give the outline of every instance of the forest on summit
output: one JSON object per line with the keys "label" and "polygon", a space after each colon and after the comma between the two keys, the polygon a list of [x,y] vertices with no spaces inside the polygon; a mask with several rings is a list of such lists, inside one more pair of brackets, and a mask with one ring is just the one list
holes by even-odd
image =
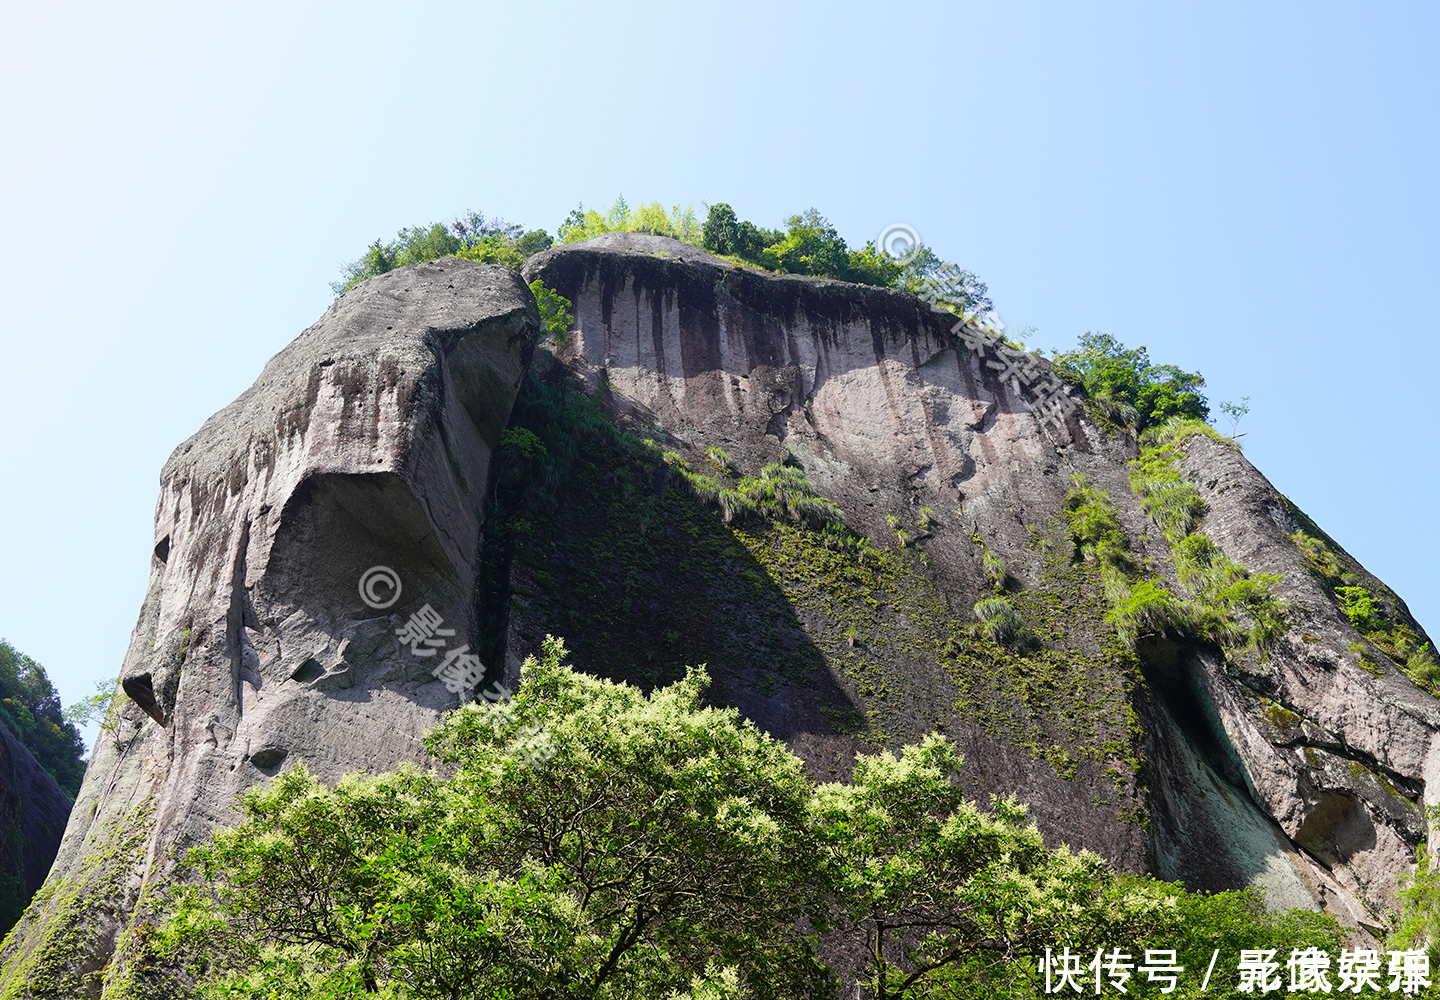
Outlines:
{"label": "forest on summit", "polygon": [[[962,316],[978,320],[993,312],[987,285],[971,271],[942,259],[923,242],[894,257],[870,241],[853,250],[826,217],[813,207],[786,218],[783,229],[769,229],[741,219],[727,202],[710,205],[702,223],[692,208],[643,202],[633,209],[621,195],[605,214],[579,205],[556,229],[557,236],[471,211],[450,221],[403,227],[392,240],[376,239],[360,257],[341,266],[342,277],[330,286],[337,296],[364,280],[398,267],[448,256],[515,268],[545,249],[615,232],[634,232],[671,237],[691,244],[739,265],[890,288],[919,295]],[[1145,347],[1129,349],[1108,333],[1086,333],[1081,336],[1076,348],[1053,355],[1061,375],[1091,403],[1092,412],[1109,426],[1125,426],[1139,432],[1176,416],[1207,421],[1211,409],[1202,393],[1204,377],[1171,365],[1152,365]]]}

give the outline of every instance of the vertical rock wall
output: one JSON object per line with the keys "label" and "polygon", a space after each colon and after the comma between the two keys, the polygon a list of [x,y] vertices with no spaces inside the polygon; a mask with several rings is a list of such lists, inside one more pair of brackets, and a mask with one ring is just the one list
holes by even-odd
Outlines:
{"label": "vertical rock wall", "polygon": [[[1047,588],[1033,544],[1045,525],[1055,525],[1072,473],[1083,473],[1115,501],[1131,546],[1182,595],[1166,542],[1130,490],[1125,463],[1138,454],[1134,439],[1103,432],[1082,413],[1061,424],[1040,414],[1031,393],[996,376],[997,364],[969,350],[944,318],[899,293],[740,268],[664,238],[614,234],[542,254],[525,268],[576,302],[576,329],[560,354],[569,369],[632,421],[697,459],[716,444],[750,468],[791,453],[823,494],[841,504],[848,522],[876,540],[890,536],[889,516],[915,533],[915,511],[928,506],[950,524],[921,539],[929,574],[961,617],[983,593],[976,540],[1005,559],[1022,591]],[[1440,717],[1436,700],[1366,643],[1310,568],[1291,536],[1308,523],[1237,451],[1202,434],[1184,443],[1182,473],[1197,485],[1209,511],[1201,526],[1227,556],[1254,572],[1279,574],[1278,594],[1291,604],[1290,626],[1270,654],[1199,647],[1159,635],[1143,647],[1134,704],[1144,725],[1142,782],[1148,784],[1148,866],[1160,874],[1212,889],[1255,884],[1275,906],[1325,906],[1349,926],[1378,931],[1415,844],[1427,833],[1422,809],[1435,803]],[[1018,788],[1051,836],[1099,850],[1123,865],[1133,856],[1133,839],[1092,802],[1105,798],[1084,776],[1051,786],[1043,759],[1018,768],[992,735],[971,731],[961,738],[988,788]],[[1332,543],[1338,558],[1393,609],[1393,617],[1427,640],[1401,601]]]}
{"label": "vertical rock wall", "polygon": [[[174,864],[174,854],[233,816],[237,795],[298,759],[327,781],[351,771],[379,771],[420,756],[419,738],[456,699],[393,634],[409,615],[428,603],[462,641],[470,632],[488,466],[532,351],[537,322],[533,299],[514,271],[451,259],[394,271],[354,289],[268,363],[256,384],[177,449],[162,471],[150,585],[121,674],[126,695],[117,730],[98,744],[50,879],[0,953],[0,996],[99,996],[145,974],[145,923],[151,916],[151,892]],[[369,607],[358,587],[363,574],[374,565],[393,569],[403,589],[390,608]],[[385,604],[393,592],[379,586],[371,604]]]}

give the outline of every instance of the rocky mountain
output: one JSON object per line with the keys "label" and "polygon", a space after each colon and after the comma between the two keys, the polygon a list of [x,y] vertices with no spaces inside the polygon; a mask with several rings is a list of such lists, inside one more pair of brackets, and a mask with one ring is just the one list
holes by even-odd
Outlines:
{"label": "rocky mountain", "polygon": [[[174,452],[162,473],[150,586],[122,671],[121,726],[96,750],[50,878],[0,952],[0,996],[159,996],[166,972],[147,944],[158,898],[183,848],[232,815],[236,794],[301,759],[324,780],[420,758],[419,736],[470,687],[454,674],[478,654],[486,683],[516,684],[520,662],[548,632],[565,637],[582,669],[651,686],[707,662],[715,695],[790,744],[820,777],[837,774],[855,751],[902,744],[938,728],[961,745],[974,795],[1015,790],[1048,837],[1202,889],[1257,885],[1272,905],[1324,908],[1361,934],[1379,929],[1440,791],[1440,704],[1400,666],[1429,640],[1399,600],[1272,487],[1229,441],[1194,429],[1148,445],[1141,477],[1142,442],[1092,416],[1048,364],[897,291],[742,268],[665,237],[613,234],[543,252],[515,271],[451,259],[399,269],[358,285],[268,364],[256,384]],[[528,282],[539,280],[573,302],[574,323],[544,337]],[[1199,564],[1234,584],[1217,598],[1196,575]],[[1183,500],[1181,525],[1163,498]]]}

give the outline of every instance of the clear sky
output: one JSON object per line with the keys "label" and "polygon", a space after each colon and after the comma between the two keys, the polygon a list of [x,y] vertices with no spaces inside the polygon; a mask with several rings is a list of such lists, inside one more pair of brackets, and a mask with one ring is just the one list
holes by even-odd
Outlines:
{"label": "clear sky", "polygon": [[1436,266],[1440,8],[1433,4],[1008,2],[913,4],[668,4],[80,3],[58,0],[9,7],[0,41],[0,462],[0,635],[44,664],[68,704],[117,672],[145,593],[159,471],[171,450],[256,378],[265,361],[324,311],[340,265],[401,226],[445,220],[470,208],[552,232],[575,204],[730,202],[740,216],[768,226],[813,205],[855,246],[905,221],[942,255],[979,273],[1011,331],[1033,325],[1032,346],[1067,347],[1085,330],[1104,331],[1207,378],[1211,402],[1250,396],[1244,449],[1272,482],[1405,598],[1424,625],[1440,630],[1440,531],[1436,518]]}

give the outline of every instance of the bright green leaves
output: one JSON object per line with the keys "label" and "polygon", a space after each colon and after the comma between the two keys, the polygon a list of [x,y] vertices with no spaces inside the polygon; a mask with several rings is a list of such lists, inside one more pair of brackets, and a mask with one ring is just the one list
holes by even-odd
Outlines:
{"label": "bright green leaves", "polygon": [[720,203],[711,206],[701,233],[700,245],[709,252],[742,263],[782,272],[837,279],[874,286],[899,288],[912,294],[940,294],[944,302],[968,314],[985,312],[992,307],[985,284],[971,273],[942,260],[923,244],[897,259],[871,242],[853,251],[826,218],[813,208],[787,219],[785,232],[763,229],[747,221],[738,220],[731,205]]}
{"label": "bright green leaves", "polygon": [[584,210],[583,205],[575,210],[559,228],[559,243],[566,244],[613,232],[636,232],[675,238],[687,243],[699,245],[701,237],[701,227],[692,208],[675,206],[668,212],[659,202],[643,203],[632,211],[622,194],[604,216],[593,210]]}
{"label": "bright green leaves", "polygon": [[707,460],[717,475],[693,472],[677,452],[665,451],[662,457],[671,470],[686,481],[702,501],[718,505],[726,523],[740,516],[753,516],[771,521],[789,521],[819,529],[843,530],[843,513],[835,503],[819,495],[806,477],[803,469],[780,463],[767,463],[754,478],[740,473],[722,449],[712,448],[707,454]]}
{"label": "bright green leaves", "polygon": [[[797,756],[730,710],[705,707],[706,674],[699,667],[653,694],[571,671],[561,641],[547,637],[540,656],[525,661],[519,694],[504,709],[472,703],[451,714],[425,742],[448,776],[407,768],[374,777],[354,775],[326,789],[298,765],[242,799],[243,824],[218,830],[184,862],[193,881],[175,888],[161,951],[191,961],[207,998],[427,998],[468,996],[728,1000],[835,996],[836,978],[817,960],[810,931],[829,932],[864,948],[863,980],[884,1000],[937,996],[957,988],[1019,997],[1034,991],[1033,958],[1047,946],[1091,947],[1114,940],[1174,948],[1195,925],[1225,924],[1224,936],[1266,940],[1267,921],[1248,893],[1201,898],[1166,883],[1116,873],[1096,855],[1049,849],[1014,798],[996,799],[988,810],[964,799],[959,780],[962,758],[937,734],[899,752],[857,756],[852,782],[814,785]],[[537,763],[517,751],[519,733],[542,728],[555,753]]]}
{"label": "bright green leaves", "polygon": [[1361,586],[1336,586],[1334,591],[1340,610],[1351,623],[1362,632],[1376,631],[1384,616],[1371,595]]}
{"label": "bright green leaves", "polygon": [[[822,975],[797,924],[818,885],[806,825],[811,788],[796,757],[729,711],[702,707],[703,670],[652,694],[569,671],[562,643],[553,639],[523,668],[521,690],[505,711],[473,703],[452,714],[425,742],[451,772],[447,779],[409,769],[378,777],[353,776],[326,790],[298,767],[244,800],[245,824],[217,834],[189,857],[200,886],[182,892],[167,941],[208,956],[214,995],[257,996],[301,982],[321,996],[377,993],[392,997],[513,996],[596,997],[659,996],[692,989],[733,996],[741,956],[752,996],[807,997]],[[521,733],[541,727],[555,753],[536,763],[517,752]]]}
{"label": "bright green leaves", "polygon": [[1082,388],[1101,416],[1110,423],[1129,427],[1138,432],[1177,416],[1203,420],[1210,414],[1207,400],[1198,390],[1206,384],[1200,373],[1187,373],[1172,365],[1152,365],[1146,348],[1128,349],[1110,334],[1088,332],[1080,336],[1078,348],[1055,354],[1053,360],[1067,380]]}
{"label": "bright green leaves", "polygon": [[[1430,643],[1408,623],[1394,594],[1373,578],[1366,579],[1371,588],[1362,585],[1362,572],[1351,566],[1327,540],[1299,530],[1288,537],[1295,543],[1312,577],[1332,595],[1339,610],[1366,639],[1390,658],[1418,685],[1440,697],[1440,664]],[[1362,654],[1359,664],[1373,672],[1383,672]]]}
{"label": "bright green leaves", "polygon": [[1160,587],[1147,594],[1134,594],[1128,619],[1149,628],[1161,623],[1192,638],[1229,646],[1247,641],[1263,654],[1280,636],[1286,624],[1286,606],[1273,592],[1281,577],[1274,574],[1251,574],[1245,567],[1229,559],[1208,536],[1196,530],[1207,509],[1194,483],[1182,475],[1178,466],[1184,441],[1195,434],[1216,435],[1203,421],[1174,416],[1141,436],[1141,456],[1130,464],[1130,484],[1170,545],[1172,560],[1181,583],[1192,590],[1197,600],[1188,603],[1172,597],[1167,607]]}
{"label": "bright green leaves", "polygon": [[570,329],[574,322],[573,305],[571,301],[537,279],[528,285],[536,301],[540,317],[542,337],[553,339],[557,346],[564,347],[568,341]]}
{"label": "bright green leaves", "polygon": [[439,223],[400,229],[394,239],[388,242],[377,239],[359,259],[343,265],[341,280],[331,283],[332,290],[337,296],[365,280],[399,267],[454,256],[482,263],[497,264],[517,268],[530,256],[549,247],[553,240],[542,230],[526,231],[520,226],[506,223],[499,219],[487,219],[482,213],[470,212],[448,224]]}
{"label": "bright green leaves", "polygon": [[1072,477],[1073,488],[1066,494],[1062,509],[1078,554],[1097,562],[1108,585],[1111,579],[1129,573],[1135,565],[1115,507],[1105,492],[1089,485],[1088,478],[1078,473]]}

